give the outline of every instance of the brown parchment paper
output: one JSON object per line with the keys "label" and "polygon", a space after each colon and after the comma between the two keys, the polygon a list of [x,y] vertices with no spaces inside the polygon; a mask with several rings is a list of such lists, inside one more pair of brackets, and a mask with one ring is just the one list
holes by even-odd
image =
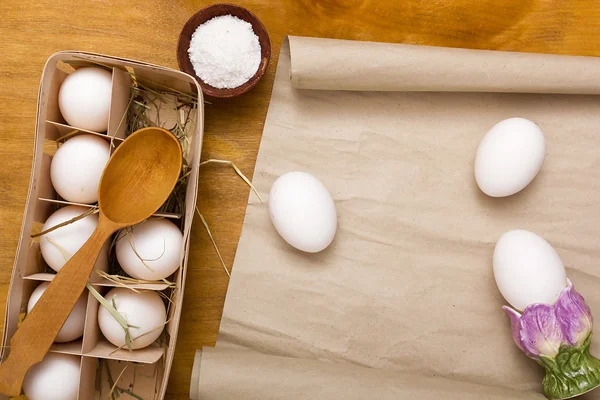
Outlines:
{"label": "brown parchment paper", "polygon": [[[504,231],[520,228],[539,233],[555,247],[568,268],[568,275],[596,315],[600,312],[600,104],[597,96],[576,94],[598,93],[600,77],[597,58],[472,51],[291,37],[283,45],[253,182],[265,200],[273,180],[284,173],[300,169],[318,177],[332,193],[338,212],[338,231],[332,246],[317,255],[295,251],[279,237],[269,220],[268,208],[251,195],[223,314],[217,348],[199,367],[200,392],[207,398],[235,399],[256,398],[310,399],[305,391],[286,392],[318,370],[323,385],[365,380],[374,398],[386,398],[390,393],[371,380],[397,381],[406,398],[425,398],[424,389],[431,386],[431,399],[493,398],[495,392],[514,399],[513,389],[539,397],[542,369],[522,354],[512,342],[509,320],[500,309],[504,302],[495,285],[490,264],[494,245]],[[473,162],[478,142],[497,121],[514,116],[529,118],[541,126],[547,141],[546,159],[540,175],[523,191],[509,198],[491,199],[480,192],[473,179]],[[256,352],[286,360],[220,353],[222,346]],[[254,381],[263,395],[241,395]],[[599,334],[592,341],[592,353],[600,354]],[[470,385],[499,388],[486,395]],[[472,387],[473,397],[455,395],[460,391]],[[272,384],[286,370],[286,384]],[[230,389],[219,396],[210,390],[222,390],[225,382]],[[250,369],[250,363],[260,370],[261,381]],[[357,367],[372,369],[366,374],[354,372]],[[422,376],[424,380],[406,378],[406,373]],[[383,92],[361,90],[397,90]]]}
{"label": "brown parchment paper", "polygon": [[302,37],[292,38],[289,42],[293,56],[289,72],[292,86],[302,89],[377,91],[418,91],[485,92],[548,93],[600,94],[600,82],[598,78],[600,58],[549,55],[543,54],[493,51],[382,43]]}
{"label": "brown parchment paper", "polygon": [[356,400],[437,400],[441,399],[474,400],[545,400],[542,395],[526,392],[454,381],[444,378],[426,376],[367,368],[361,366],[268,355],[241,350],[205,348],[201,353],[203,370],[196,394],[192,397],[205,400],[240,399],[259,399],[263,400],[294,399],[329,400],[333,399]]}

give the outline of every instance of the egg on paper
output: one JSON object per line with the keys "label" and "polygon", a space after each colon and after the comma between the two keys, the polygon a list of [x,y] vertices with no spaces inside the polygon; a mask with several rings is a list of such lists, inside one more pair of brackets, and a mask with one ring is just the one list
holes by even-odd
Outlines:
{"label": "egg on paper", "polygon": [[23,382],[23,390],[28,400],[77,400],[78,396],[80,376],[80,368],[81,358],[77,356],[55,353],[47,353],[42,361],[32,366],[27,373]]}
{"label": "egg on paper", "polygon": [[160,280],[169,276],[175,272],[179,266],[183,241],[183,235],[179,228],[170,220],[162,218],[151,218],[133,227],[122,230],[116,245],[116,254],[119,264],[127,274],[134,278],[144,280]]}
{"label": "egg on paper", "polygon": [[279,177],[272,185],[269,195],[269,208],[271,219],[277,231],[287,243],[302,251],[313,253],[320,252],[329,246],[333,240],[337,229],[337,214],[334,202],[328,190],[316,177],[304,172],[290,172]]}
{"label": "egg on paper", "polygon": [[528,305],[535,303],[554,304],[562,290],[567,287],[567,276],[563,263],[555,250],[547,241],[534,233],[524,230],[512,230],[502,235],[495,247],[493,257],[493,269],[495,280],[499,290],[508,303],[516,309],[523,311]]}
{"label": "egg on paper", "polygon": [[[83,336],[85,323],[87,299],[87,291],[84,292],[77,301],[75,305],[61,329],[55,339],[55,342],[60,343],[69,342],[77,339]],[[50,282],[43,282],[35,289],[29,299],[27,307],[28,314],[33,308],[50,284]]]}
{"label": "egg on paper", "polygon": [[67,123],[71,126],[97,132],[105,132],[108,128],[112,91],[112,73],[102,68],[94,67],[85,67],[77,70],[66,77],[61,86],[59,91],[58,100],[60,112]]}
{"label": "egg on paper", "polygon": [[[132,349],[140,349],[148,346],[158,339],[164,328],[167,316],[166,312],[166,308],[159,294],[154,291],[144,291],[137,293],[125,288],[115,288],[108,292],[105,297],[108,302],[116,304],[116,309],[128,322],[132,326],[129,330],[133,340]],[[117,347],[121,347],[126,345],[125,334],[124,330],[121,326],[104,306],[99,305],[98,316],[98,321],[101,332],[107,340]]]}
{"label": "egg on paper", "polygon": [[[98,224],[98,215],[94,214],[54,230],[40,237],[40,250],[43,258],[52,269],[57,272],[63,267],[69,257],[79,250],[92,234]],[[61,223],[68,221],[89,211],[89,208],[78,206],[65,206],[52,214],[43,225],[42,232]],[[107,241],[101,250],[94,268],[104,271],[108,271],[108,252],[110,243]]]}
{"label": "egg on paper", "polygon": [[542,166],[545,155],[545,140],[541,129],[533,122],[523,118],[509,118],[498,123],[489,130],[480,143],[476,154],[474,170],[477,184],[484,193],[492,197],[503,197],[512,195],[522,190],[536,177]]}
{"label": "egg on paper", "polygon": [[98,188],[103,171],[110,157],[110,147],[108,142],[101,137],[91,134],[82,134],[74,137],[66,141],[59,147],[52,160],[50,170],[51,181],[54,188],[61,197],[70,202],[89,204],[96,203],[98,199]]}

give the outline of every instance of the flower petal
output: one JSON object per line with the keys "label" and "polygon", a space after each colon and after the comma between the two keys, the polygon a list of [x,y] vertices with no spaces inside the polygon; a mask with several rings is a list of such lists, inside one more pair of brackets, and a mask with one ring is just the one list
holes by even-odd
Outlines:
{"label": "flower petal", "polygon": [[531,356],[525,349],[522,342],[520,333],[521,329],[521,324],[520,320],[522,315],[517,311],[507,306],[503,306],[502,308],[506,313],[509,317],[511,322],[512,334],[513,339],[516,344],[522,351]]}
{"label": "flower petal", "polygon": [[555,305],[555,313],[566,341],[572,345],[578,347],[584,343],[592,330],[592,317],[591,312],[584,299],[578,292],[576,292],[572,283],[568,280],[568,287],[562,291]]}
{"label": "flower petal", "polygon": [[552,305],[544,304],[533,304],[526,307],[520,320],[521,326],[520,338],[526,353],[536,356],[541,355],[548,357],[553,358],[557,355],[563,339],[561,327],[557,319]]}

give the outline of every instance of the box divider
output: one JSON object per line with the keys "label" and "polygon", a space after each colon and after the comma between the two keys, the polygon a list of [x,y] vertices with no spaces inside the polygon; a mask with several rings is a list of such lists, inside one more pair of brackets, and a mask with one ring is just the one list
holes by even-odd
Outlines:
{"label": "box divider", "polygon": [[79,339],[66,343],[54,343],[51,347],[49,351],[51,352],[65,354],[75,355],[82,356],[82,340],[80,337]]}
{"label": "box divider", "polygon": [[46,271],[46,264],[41,254],[39,241],[35,241],[29,238],[30,244],[27,249],[27,255],[25,263],[21,266],[23,267],[19,277],[24,278],[36,274],[42,273]]}
{"label": "box divider", "polygon": [[[100,304],[92,294],[88,291],[88,302],[86,310],[86,321],[84,330],[82,351],[84,355],[87,355],[98,343],[102,335],[98,323],[98,308]],[[93,285],[93,288],[97,290],[103,297],[107,291],[105,288]]]}
{"label": "box divider", "polygon": [[58,96],[59,94],[60,88],[65,79],[69,74],[55,67],[52,80],[49,86],[49,90],[47,104],[47,119],[61,123],[66,123],[65,119],[63,118],[59,108]]}
{"label": "box divider", "polygon": [[[56,198],[57,194],[52,185],[50,175],[50,168],[52,160],[52,156],[43,153],[41,162],[42,166],[40,174],[37,180],[38,193],[38,197]],[[40,204],[36,202],[35,207],[34,221],[39,222],[43,224],[52,212],[48,209],[46,204]],[[36,198],[31,200],[36,201]]]}
{"label": "box divider", "polygon": [[[57,136],[48,139],[56,140],[61,139],[61,142],[66,140],[77,135],[85,134],[89,134],[93,135],[98,136],[110,142],[110,139],[106,133],[97,132],[69,125],[65,123],[61,123],[54,121],[50,120],[46,120],[46,123],[54,128],[56,128],[56,132],[53,132],[53,136]],[[120,143],[124,139],[115,138],[116,144]]]}
{"label": "box divider", "polygon": [[[53,198],[40,197],[37,199],[41,202],[50,203],[60,205],[72,205],[90,208],[95,206],[95,204],[87,204],[71,202],[65,200],[61,200]],[[153,217],[157,217],[173,219],[178,220],[182,218],[180,214],[165,212],[157,212],[152,215]],[[37,221],[42,223],[46,221],[45,220],[43,221]],[[47,219],[48,217],[44,218]]]}
{"label": "box divider", "polygon": [[110,137],[114,137],[116,140],[125,138],[127,123],[127,117],[126,115],[132,93],[132,80],[128,72],[113,66],[111,101],[109,114],[108,135]]}
{"label": "box divider", "polygon": [[97,359],[89,357],[82,357],[81,361],[80,376],[80,383],[78,396],[78,400],[91,400],[95,398],[96,388],[96,378],[98,366],[99,364]]}

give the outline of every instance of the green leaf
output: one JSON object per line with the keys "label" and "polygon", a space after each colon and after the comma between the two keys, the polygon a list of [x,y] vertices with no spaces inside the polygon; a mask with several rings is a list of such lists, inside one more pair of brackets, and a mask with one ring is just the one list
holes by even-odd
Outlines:
{"label": "green leaf", "polygon": [[573,370],[578,370],[581,366],[581,360],[582,358],[581,353],[576,352],[572,354],[572,355],[569,359],[569,367]]}
{"label": "green leaf", "polygon": [[573,398],[595,389],[600,386],[600,360],[590,355],[589,349],[591,334],[590,336],[580,347],[576,347],[565,344],[561,345],[558,355],[553,359],[547,357],[541,356],[539,360],[540,364],[545,368],[546,374],[542,382],[542,386],[544,394],[549,400],[563,400]]}
{"label": "green leaf", "polygon": [[569,360],[569,353],[567,352],[560,352],[556,357],[555,359],[560,369],[564,369],[566,365]]}

